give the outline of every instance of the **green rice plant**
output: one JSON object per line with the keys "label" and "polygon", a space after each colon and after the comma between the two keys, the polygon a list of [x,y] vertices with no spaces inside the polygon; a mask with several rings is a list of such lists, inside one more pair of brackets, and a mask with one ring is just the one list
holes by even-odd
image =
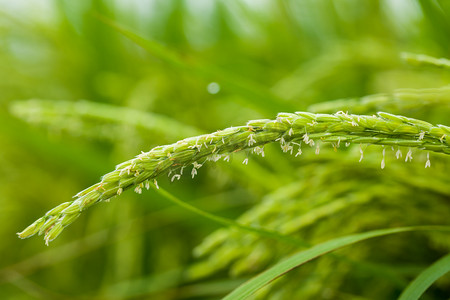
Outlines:
{"label": "green rice plant", "polygon": [[275,95],[265,87],[244,77],[239,74],[228,72],[200,60],[194,62],[186,60],[177,52],[167,48],[166,46],[154,40],[145,39],[124,26],[102,15],[96,15],[98,19],[113,29],[143,48],[156,57],[162,60],[168,64],[180,70],[186,71],[201,78],[216,78],[225,86],[248,98],[250,103],[257,109],[263,111],[269,111],[285,109],[291,109],[292,105],[281,98]]}
{"label": "green rice plant", "polygon": [[398,89],[391,93],[386,93],[370,95],[359,98],[340,99],[336,100],[323,102],[314,104],[308,107],[308,111],[324,113],[331,113],[337,111],[346,111],[357,114],[363,114],[372,113],[378,111],[388,111],[392,113],[427,108],[450,108],[450,86],[446,86],[439,88],[417,89]]}
{"label": "green rice plant", "polygon": [[[49,298],[124,299],[215,299],[220,297],[262,299],[394,299],[402,294],[417,297],[432,284],[424,299],[448,299],[450,278],[446,275],[450,242],[447,231],[417,230],[417,226],[448,226],[449,206],[448,146],[449,71],[447,60],[419,55],[406,55],[402,65],[397,51],[417,51],[446,56],[450,40],[449,5],[444,1],[329,1],[325,0],[243,1],[142,1],[128,3],[100,1],[60,2],[48,13],[28,16],[18,12],[17,19],[2,18],[0,22],[2,79],[2,96],[0,108],[0,190],[3,256],[0,265],[0,299]],[[39,231],[47,243],[89,206],[115,197],[125,200],[97,209],[49,248],[38,240],[22,242],[13,234],[37,214],[64,201],[70,201],[44,216]],[[399,234],[382,236],[341,247],[356,235],[368,235],[385,227],[390,234],[405,227],[413,230]],[[199,135],[255,119],[271,118],[277,113],[297,110],[310,113],[280,114],[278,120],[254,120],[247,125],[204,136]],[[108,173],[103,180],[73,199],[68,194],[95,183],[99,175]],[[126,161],[141,150],[146,152],[108,172],[113,163]],[[144,195],[123,192],[129,188],[139,193],[148,187],[153,189]],[[323,245],[333,246],[307,257]],[[70,101],[38,100],[34,99],[66,99]]]}
{"label": "green rice plant", "polygon": [[[390,66],[395,60],[396,53],[389,49],[382,43],[370,40],[357,41],[342,43],[333,46],[325,52],[301,65],[295,70],[285,76],[276,82],[271,89],[275,93],[284,99],[292,100],[297,99],[302,99],[302,103],[315,103],[320,97],[321,91],[315,87],[325,82],[330,85],[334,85],[342,70],[358,64],[369,67],[379,67],[385,65]],[[322,111],[332,113],[340,110]],[[307,111],[310,111],[308,107]]]}
{"label": "green rice plant", "polygon": [[[310,249],[297,253],[248,281],[240,286],[224,298],[225,300],[238,299],[245,299],[267,284],[295,268],[319,256],[337,249],[363,240],[388,234],[399,233],[412,230],[438,230],[449,231],[450,227],[410,227],[402,228],[379,230],[333,239],[310,248]],[[446,268],[444,272],[440,272],[441,275],[445,274]]]}
{"label": "green rice plant", "polygon": [[[446,224],[446,219],[450,211],[444,208],[450,195],[446,168],[435,167],[433,171],[434,185],[426,184],[419,174],[424,172],[412,164],[392,166],[382,171],[382,177],[378,174],[380,154],[375,152],[367,153],[364,158],[367,163],[354,168],[355,153],[341,154],[339,160],[333,159],[333,153],[324,152],[322,156],[314,156],[318,161],[308,158],[309,162],[301,167],[302,173],[308,175],[299,179],[265,197],[237,219],[239,223],[257,227],[261,226],[292,237],[299,238],[315,243],[334,238],[337,233],[329,228],[336,228],[341,235],[364,231],[368,228],[382,228],[390,225],[393,219],[398,224]],[[222,228],[209,235],[193,252],[202,260],[190,268],[190,276],[197,279],[206,277],[221,271],[227,271],[232,276],[243,276],[259,272],[276,263],[281,259],[293,254],[298,249],[235,230],[231,228]],[[277,294],[279,299],[308,297],[314,298],[321,294],[324,282],[332,278],[337,287],[327,286],[328,293],[336,293],[339,289],[339,282],[357,280],[355,269],[363,270],[380,281],[396,282],[394,286],[385,287],[384,291],[388,294],[396,288],[405,288],[407,283],[395,269],[388,267],[365,265],[364,260],[376,256],[375,245],[354,249],[344,253],[344,257],[323,258],[317,264],[305,266],[298,270],[279,279],[272,285],[257,293],[254,298],[259,299],[274,298]],[[439,243],[441,251],[450,251],[450,245],[444,236],[430,234],[428,238]],[[415,206],[405,201],[409,195],[405,191],[415,190]],[[398,248],[409,246],[408,238],[396,243]],[[423,205],[427,206],[427,214],[423,215]],[[320,269],[320,275],[315,273],[315,269]],[[336,268],[342,272],[336,273]]]}
{"label": "green rice plant", "polygon": [[444,69],[449,70],[450,68],[450,60],[449,60],[445,58],[437,58],[430,56],[422,54],[404,53],[403,52],[401,58],[407,63],[413,66],[422,67],[435,67]]}
{"label": "green rice plant", "polygon": [[[316,145],[316,152],[320,151],[319,141],[331,143],[336,149],[341,143],[372,144],[391,146],[409,147],[405,161],[412,160],[412,148],[450,154],[450,127],[442,125],[433,125],[427,122],[381,112],[377,116],[351,115],[341,112],[333,115],[298,112],[294,114],[280,113],[275,120],[257,120],[249,121],[246,126],[232,127],[213,133],[185,139],[173,144],[154,148],[148,152],[143,152],[135,158],[117,165],[115,170],[103,176],[100,182],[76,194],[76,200],[63,203],[48,212],[17,235],[21,238],[29,237],[37,233],[44,236],[46,244],[53,240],[86,209],[99,202],[106,201],[126,190],[134,187],[135,192],[141,193],[144,187],[149,189],[151,179],[156,184],[156,179],[159,175],[169,172],[172,181],[180,178],[185,168],[191,167],[191,176],[195,176],[198,170],[206,161],[229,160],[232,153],[244,150],[250,150],[254,153],[264,156],[264,145],[268,143],[279,142],[283,151],[294,155],[294,147],[298,146],[295,156],[302,154],[301,143],[311,146]],[[425,167],[430,167],[429,155]],[[248,164],[248,156],[242,163]],[[384,167],[384,157],[380,166]],[[361,160],[364,152],[361,147]]]}
{"label": "green rice plant", "polygon": [[405,290],[404,290],[398,300],[419,299],[428,288],[438,279],[450,271],[450,254],[447,254],[434,263],[422,272],[415,280],[411,282]]}
{"label": "green rice plant", "polygon": [[9,104],[9,111],[15,116],[31,124],[39,126],[46,127],[50,130],[70,132],[75,135],[92,135],[96,138],[100,138],[107,137],[109,141],[116,138],[108,126],[106,130],[94,130],[91,128],[102,126],[111,125],[128,125],[137,128],[142,128],[148,131],[158,132],[169,138],[177,139],[192,135],[197,135],[201,133],[198,129],[183,124],[169,117],[154,113],[146,112],[130,108],[84,100],[74,101],[58,101],[35,99],[16,101]]}

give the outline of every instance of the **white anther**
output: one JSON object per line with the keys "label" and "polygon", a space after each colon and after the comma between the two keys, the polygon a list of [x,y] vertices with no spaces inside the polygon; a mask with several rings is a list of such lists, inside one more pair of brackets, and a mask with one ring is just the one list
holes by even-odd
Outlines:
{"label": "white anther", "polygon": [[203,166],[201,165],[203,164],[200,164],[195,161],[194,163],[193,161],[193,164],[194,168],[198,169]]}
{"label": "white anther", "polygon": [[361,143],[360,145],[360,153],[361,155],[359,161],[360,163],[363,159],[363,151]]}
{"label": "white anther", "polygon": [[256,143],[256,140],[254,138],[254,134],[250,134],[249,137],[248,145],[251,146],[255,143]]}
{"label": "white anther", "polygon": [[405,162],[407,162],[409,158],[410,163],[411,162],[413,158],[412,157],[412,151],[410,148],[409,151],[407,153],[405,160]]}
{"label": "white anther", "polygon": [[426,132],[425,131],[421,131],[419,135],[419,140],[423,140],[425,136]]}
{"label": "white anther", "polygon": [[176,178],[178,180],[182,177],[180,176],[182,175],[176,174],[172,176],[171,181],[172,183]]}
{"label": "white anther", "polygon": [[429,156],[429,151],[427,154],[427,160],[425,166],[425,168],[430,167],[431,167],[431,162]]}

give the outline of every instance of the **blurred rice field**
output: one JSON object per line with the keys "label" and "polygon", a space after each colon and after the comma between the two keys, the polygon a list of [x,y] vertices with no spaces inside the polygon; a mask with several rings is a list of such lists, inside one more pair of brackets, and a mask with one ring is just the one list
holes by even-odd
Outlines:
{"label": "blurred rice field", "polygon": [[[152,148],[192,136],[246,123],[250,119],[276,118],[276,113],[302,111],[333,113],[339,111],[372,115],[379,110],[450,126],[450,68],[406,58],[418,54],[450,59],[450,1],[404,0],[365,1],[287,0],[134,0],[130,1],[78,0],[12,1],[0,0],[0,299],[220,299],[251,277],[300,249],[283,243],[221,225],[174,204],[152,190],[139,194],[128,191],[109,203],[100,203],[85,213],[47,248],[41,238],[18,239],[16,234],[44,213],[97,181],[118,164]],[[162,175],[158,184],[178,198],[205,211],[249,225],[263,227],[314,244],[348,234],[383,228],[419,225],[450,225],[450,158],[444,154],[431,154],[431,168],[425,168],[426,152],[415,151],[412,162],[405,163],[406,148],[401,160],[388,148],[385,169],[380,168],[382,147],[368,146],[360,163],[360,146],[342,147],[336,151],[324,145],[318,155],[306,147],[302,156],[287,155],[274,145],[267,145],[265,158],[249,155],[248,165],[242,164],[246,154],[235,154],[229,162],[206,163],[193,180],[189,174],[174,182]],[[450,251],[449,233],[421,232],[396,235],[369,240],[310,262],[260,290],[251,299],[396,299],[411,280],[425,268]],[[450,299],[450,278],[447,273],[426,292],[423,299]]]}

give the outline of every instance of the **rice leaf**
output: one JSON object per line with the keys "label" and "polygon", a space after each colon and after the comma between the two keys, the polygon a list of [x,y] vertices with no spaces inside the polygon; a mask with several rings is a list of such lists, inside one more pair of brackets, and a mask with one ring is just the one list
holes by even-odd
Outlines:
{"label": "rice leaf", "polygon": [[450,271],[450,253],[435,262],[419,274],[408,286],[402,293],[399,298],[399,300],[410,300],[419,299],[426,290],[438,279],[446,274]]}
{"label": "rice leaf", "polygon": [[412,227],[402,227],[387,229],[376,230],[342,237],[330,240],[314,246],[306,250],[297,253],[260,274],[245,283],[226,296],[223,300],[230,300],[245,299],[261,288],[292,270],[311,260],[338,249],[362,241],[372,238],[392,234],[404,232],[429,230],[450,231],[450,227],[432,226],[414,226]]}

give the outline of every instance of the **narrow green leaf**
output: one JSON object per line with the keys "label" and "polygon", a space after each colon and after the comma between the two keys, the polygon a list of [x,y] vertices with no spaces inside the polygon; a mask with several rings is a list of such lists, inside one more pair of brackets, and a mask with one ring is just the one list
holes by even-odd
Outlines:
{"label": "narrow green leaf", "polygon": [[210,63],[199,61],[197,58],[196,61],[187,61],[178,53],[168,48],[157,41],[144,38],[125,27],[100,14],[95,14],[96,17],[105,24],[117,32],[126,37],[136,44],[143,48],[151,54],[174,67],[188,72],[206,80],[216,80],[222,85],[227,87],[232,90],[237,94],[243,96],[241,100],[253,106],[254,108],[266,113],[272,113],[278,111],[291,111],[295,109],[293,105],[275,95],[263,85],[248,78],[241,76],[240,74],[229,72]]}
{"label": "narrow green leaf", "polygon": [[179,199],[167,191],[161,188],[157,188],[152,185],[153,189],[158,193],[167,199],[175,204],[180,206],[192,212],[204,217],[217,223],[226,226],[231,226],[248,232],[257,234],[261,236],[274,239],[288,243],[294,245],[298,247],[306,247],[308,244],[305,242],[298,239],[283,235],[277,232],[255,227],[245,225],[237,222],[231,219],[229,219],[209,213],[191,205]]}
{"label": "narrow green leaf", "polygon": [[450,227],[438,226],[416,226],[412,227],[403,227],[371,231],[363,233],[345,236],[327,241],[295,254],[246,282],[225,297],[224,300],[228,300],[245,299],[261,288],[290,271],[305,263],[325,254],[346,246],[368,239],[391,234],[411,231],[426,230],[450,231]]}
{"label": "narrow green leaf", "polygon": [[445,256],[441,258],[423,271],[414,279],[402,293],[399,298],[399,300],[410,300],[419,299],[426,290],[438,279],[443,276],[450,271],[450,253]]}

